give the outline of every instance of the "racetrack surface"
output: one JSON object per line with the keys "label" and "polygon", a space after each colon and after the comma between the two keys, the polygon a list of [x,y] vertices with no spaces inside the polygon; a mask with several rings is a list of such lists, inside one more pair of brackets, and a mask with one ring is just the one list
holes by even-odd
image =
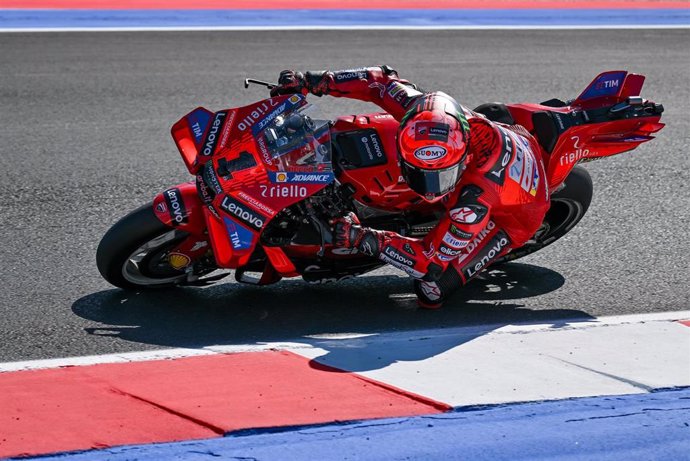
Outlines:
{"label": "racetrack surface", "polygon": [[[501,324],[690,308],[690,248],[689,133],[688,30],[587,30],[579,31],[360,31],[93,33],[0,34],[0,171],[2,261],[0,315],[0,362],[175,347],[267,342],[326,333],[422,329],[485,323]],[[102,234],[118,219],[172,184],[190,179],[169,136],[170,125],[199,104],[214,110],[247,104],[267,95],[261,88],[241,89],[244,76],[273,81],[281,69],[343,68],[386,63],[398,69],[402,76],[428,89],[445,91],[470,108],[486,101],[543,101],[552,97],[573,98],[602,70],[625,69],[648,76],[643,95],[667,107],[662,120],[668,124],[657,139],[631,153],[585,165],[594,179],[595,195],[589,213],[568,236],[542,252],[496,271],[468,286],[439,311],[417,311],[409,280],[393,268],[337,285],[311,286],[296,279],[261,289],[233,283],[163,292],[129,294],[108,285],[95,268],[95,249]],[[377,110],[374,106],[343,100],[313,98],[329,116]]]}

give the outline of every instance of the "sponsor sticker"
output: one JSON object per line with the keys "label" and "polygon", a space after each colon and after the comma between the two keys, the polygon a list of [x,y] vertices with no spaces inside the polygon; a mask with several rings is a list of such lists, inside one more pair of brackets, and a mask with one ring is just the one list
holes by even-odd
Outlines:
{"label": "sponsor sticker", "polygon": [[229,136],[232,129],[237,112],[238,111],[234,110],[228,113],[229,117],[225,122],[223,131],[221,135],[220,143],[219,145],[221,149],[227,147],[230,141]]}
{"label": "sponsor sticker", "polygon": [[187,122],[193,134],[195,143],[198,148],[202,140],[204,132],[205,132],[211,118],[211,114],[205,110],[201,109],[197,109],[189,114],[187,117]]}
{"label": "sponsor sticker", "polygon": [[413,256],[416,256],[416,254],[413,248],[410,243],[405,243],[403,246],[403,250],[407,253]]}
{"label": "sponsor sticker", "polygon": [[238,122],[237,127],[239,131],[243,132],[254,125],[259,119],[277,105],[277,102],[271,98],[263,102],[259,103],[252,107],[252,111],[248,113]]}
{"label": "sponsor sticker", "polygon": [[440,252],[436,254],[436,257],[440,260],[445,262],[449,262],[452,261],[457,258],[457,255],[454,256],[446,255]]}
{"label": "sponsor sticker", "polygon": [[[571,136],[571,140],[573,141],[573,151],[564,153],[560,158],[559,163],[562,166],[567,165],[574,164],[589,157],[590,153],[589,149],[583,148],[580,145],[580,136]],[[594,156],[598,155],[598,152],[592,152],[593,157]]]}
{"label": "sponsor sticker", "polygon": [[624,71],[616,72],[607,72],[597,78],[578,99],[582,100],[597,97],[617,95],[627,74],[628,73]]}
{"label": "sponsor sticker", "polygon": [[383,253],[400,263],[410,267],[414,266],[415,262],[414,259],[407,257],[399,252],[393,247],[389,245],[385,247]]}
{"label": "sponsor sticker", "polygon": [[349,81],[363,79],[368,79],[368,72],[367,68],[361,68],[351,69],[339,71],[334,73],[334,79],[336,83],[346,82]]}
{"label": "sponsor sticker", "polygon": [[296,107],[306,103],[302,95],[294,94],[281,104],[270,112],[264,115],[259,115],[260,119],[252,126],[252,131],[255,136],[262,130],[271,123],[280,115],[291,110]]}
{"label": "sponsor sticker", "polygon": [[223,199],[220,205],[223,210],[224,210],[252,228],[258,231],[262,228],[265,222],[266,218],[262,215],[248,207],[248,206],[241,203],[231,197],[226,195]]}
{"label": "sponsor sticker", "polygon": [[[407,108],[415,98],[421,95],[422,93],[397,81],[392,81],[394,82],[389,83],[387,89],[387,93],[392,99],[400,104],[403,108]],[[404,119],[401,123],[404,123]]]}
{"label": "sponsor sticker", "polygon": [[156,211],[160,213],[164,213],[167,211],[167,207],[165,202],[161,202],[156,205]]}
{"label": "sponsor sticker", "polygon": [[277,212],[252,196],[248,194],[243,191],[239,191],[238,196],[248,203],[254,207],[271,215],[277,214],[275,213]]}
{"label": "sponsor sticker", "polygon": [[390,264],[416,278],[422,278],[424,274],[414,269],[415,260],[414,259],[407,257],[390,246],[386,246],[383,252],[379,255],[379,259]]}
{"label": "sponsor sticker", "polygon": [[505,170],[510,161],[513,154],[514,146],[514,142],[505,129],[501,127],[497,127],[502,143],[502,150],[497,161],[485,175],[486,178],[499,185],[503,185],[505,180]]}
{"label": "sponsor sticker", "polygon": [[447,151],[444,147],[438,146],[424,146],[415,150],[414,155],[417,159],[429,162],[432,162],[440,159],[446,156]]}
{"label": "sponsor sticker", "polygon": [[183,269],[187,267],[191,264],[191,259],[187,255],[180,253],[175,252],[171,252],[168,256],[168,262],[173,269],[179,270]]}
{"label": "sponsor sticker", "polygon": [[171,220],[172,225],[175,226],[182,224],[187,223],[188,219],[186,208],[184,204],[181,192],[178,188],[173,188],[165,191],[163,195],[165,199]]}
{"label": "sponsor sticker", "polygon": [[493,221],[489,221],[484,229],[477,233],[474,239],[471,240],[465,248],[466,253],[469,254],[473,252],[477,248],[490,232],[495,228],[495,224]]}
{"label": "sponsor sticker", "polygon": [[446,255],[454,257],[458,255],[459,254],[461,250],[457,249],[453,249],[444,245],[441,245],[439,249],[440,252]]}
{"label": "sponsor sticker", "polygon": [[461,270],[465,276],[466,280],[474,276],[482,270],[487,267],[489,263],[499,256],[500,256],[501,252],[509,246],[511,242],[507,234],[503,231],[499,231],[473,258],[470,262],[463,266]]}
{"label": "sponsor sticker", "polygon": [[449,246],[458,249],[466,247],[469,243],[469,240],[462,240],[455,237],[449,232],[445,232],[447,233],[443,237],[443,242]]}
{"label": "sponsor sticker", "polygon": [[301,183],[324,184],[331,183],[334,179],[334,173],[312,173],[290,172],[269,172],[269,177],[272,183]]}
{"label": "sponsor sticker", "polygon": [[307,187],[295,184],[275,185],[268,185],[260,184],[260,190],[261,196],[267,198],[303,198],[308,195],[308,191]]}
{"label": "sponsor sticker", "polygon": [[219,194],[223,192],[223,190],[220,184],[217,176],[214,170],[212,162],[208,162],[205,166],[203,172],[203,176],[204,182],[216,193],[214,194]]}
{"label": "sponsor sticker", "polygon": [[449,133],[450,129],[449,125],[440,123],[425,121],[420,121],[415,124],[415,140],[419,141],[426,140],[435,140],[444,142],[448,142]]}
{"label": "sponsor sticker", "polygon": [[205,182],[202,174],[196,174],[196,181],[197,191],[200,198],[204,203],[210,203],[216,195],[215,192],[210,189]]}
{"label": "sponsor sticker", "polygon": [[[538,179],[538,165],[534,155],[531,150],[528,141],[523,137],[519,135],[510,133],[510,137],[514,137],[515,149],[515,155],[513,160],[508,167],[510,179],[519,184],[521,188],[532,195],[536,195],[536,187],[533,185],[535,174]],[[534,188],[534,194],[531,193]]]}
{"label": "sponsor sticker", "polygon": [[209,157],[214,153],[216,145],[220,137],[219,134],[226,116],[228,112],[220,111],[213,116],[213,120],[207,134],[201,149],[200,156]]}
{"label": "sponsor sticker", "polygon": [[451,223],[449,230],[449,232],[455,236],[456,237],[460,239],[468,240],[471,239],[474,234],[467,232],[464,231],[459,228],[455,225]]}
{"label": "sponsor sticker", "polygon": [[217,210],[216,209],[212,204],[207,204],[207,208],[217,219],[221,219],[221,217]]}
{"label": "sponsor sticker", "polygon": [[360,140],[365,150],[369,160],[380,159],[384,158],[384,153],[378,136],[374,131],[364,136],[362,136]]}
{"label": "sponsor sticker", "polygon": [[251,248],[253,243],[254,235],[251,231],[232,219],[228,218],[224,218],[225,227],[234,250],[245,250]]}

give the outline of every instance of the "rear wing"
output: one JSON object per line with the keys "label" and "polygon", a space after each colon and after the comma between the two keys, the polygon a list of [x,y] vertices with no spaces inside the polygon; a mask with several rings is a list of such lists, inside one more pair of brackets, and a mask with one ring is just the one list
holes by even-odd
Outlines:
{"label": "rear wing", "polygon": [[582,105],[583,102],[590,106],[593,101],[601,98],[621,100],[633,96],[639,96],[645,79],[643,75],[629,73],[626,71],[617,70],[619,71],[609,71],[599,74],[575,100],[570,105]]}

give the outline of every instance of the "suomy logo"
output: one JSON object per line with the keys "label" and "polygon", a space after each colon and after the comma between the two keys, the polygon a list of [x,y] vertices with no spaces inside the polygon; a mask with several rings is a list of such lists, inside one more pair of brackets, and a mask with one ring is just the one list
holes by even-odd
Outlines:
{"label": "suomy logo", "polygon": [[447,153],[447,150],[445,148],[438,146],[426,146],[418,149],[414,152],[415,158],[425,161],[434,161],[444,157]]}

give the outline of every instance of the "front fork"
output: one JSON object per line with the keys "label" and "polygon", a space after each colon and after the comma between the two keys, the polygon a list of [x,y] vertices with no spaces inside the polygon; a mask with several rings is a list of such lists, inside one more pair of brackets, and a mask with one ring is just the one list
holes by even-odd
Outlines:
{"label": "front fork", "polygon": [[173,269],[186,271],[193,282],[195,264],[212,255],[206,227],[204,215],[203,204],[198,196],[195,182],[187,182],[170,188],[156,195],[153,202],[154,215],[164,224],[172,229],[187,233],[188,237],[181,240],[179,244],[172,248],[167,254],[168,262]]}

